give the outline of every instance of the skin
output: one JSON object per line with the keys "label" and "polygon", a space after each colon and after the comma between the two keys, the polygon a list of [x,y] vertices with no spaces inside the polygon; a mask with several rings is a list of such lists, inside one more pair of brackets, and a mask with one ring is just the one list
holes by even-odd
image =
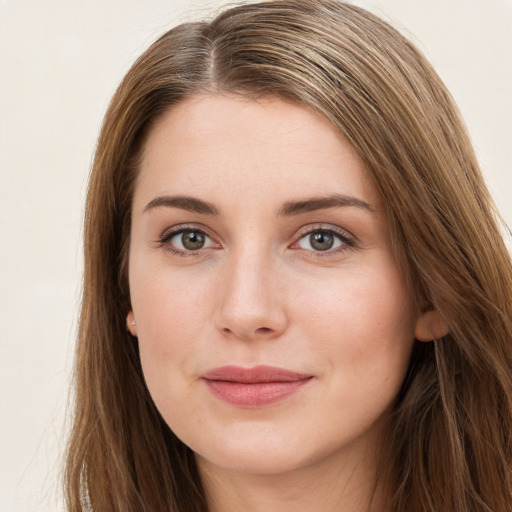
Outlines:
{"label": "skin", "polygon": [[[199,95],[179,104],[156,121],[147,140],[134,195],[129,267],[132,309],[127,318],[133,335],[138,336],[142,366],[149,391],[168,426],[194,451],[212,510],[233,511],[383,511],[388,482],[376,481],[377,447],[387,427],[390,408],[404,378],[414,338],[428,339],[433,319],[414,310],[412,290],[408,289],[393,257],[382,202],[358,154],[327,120],[303,106],[270,97],[256,101],[235,96]],[[202,377],[206,371],[229,364],[249,368],[262,364],[275,366],[312,376],[299,391],[274,403],[258,407],[239,407],[216,398]],[[334,195],[353,198],[341,205],[283,215],[283,204]],[[184,250],[182,234],[168,235],[175,227],[200,230],[206,234],[204,246],[197,250]],[[191,202],[166,204],[166,196],[187,196],[212,204],[218,214],[187,210]],[[311,242],[310,232],[321,229],[333,236],[334,248],[321,251]]]}

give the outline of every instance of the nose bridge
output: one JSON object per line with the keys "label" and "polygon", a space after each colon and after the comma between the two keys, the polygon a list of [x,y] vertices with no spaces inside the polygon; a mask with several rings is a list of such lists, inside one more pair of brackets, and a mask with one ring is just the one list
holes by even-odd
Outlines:
{"label": "nose bridge", "polygon": [[224,333],[229,333],[241,339],[250,339],[263,336],[268,337],[274,337],[280,334],[286,326],[286,316],[284,304],[279,292],[277,275],[278,271],[275,259],[268,249],[248,244],[235,250],[226,259],[219,285],[222,291],[218,317],[219,327]]}

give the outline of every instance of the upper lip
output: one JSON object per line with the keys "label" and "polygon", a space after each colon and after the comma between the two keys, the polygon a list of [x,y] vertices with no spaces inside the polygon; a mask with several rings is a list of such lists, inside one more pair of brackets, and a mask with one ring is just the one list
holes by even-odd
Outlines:
{"label": "upper lip", "polygon": [[279,382],[291,382],[308,379],[313,377],[309,374],[300,373],[277,367],[262,365],[250,368],[246,368],[228,365],[212,369],[203,374],[202,378],[207,380],[245,383],[249,384],[254,383]]}

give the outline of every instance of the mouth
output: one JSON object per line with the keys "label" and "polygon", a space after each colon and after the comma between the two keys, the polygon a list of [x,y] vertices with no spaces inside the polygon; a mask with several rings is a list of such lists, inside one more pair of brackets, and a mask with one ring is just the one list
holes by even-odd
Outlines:
{"label": "mouth", "polygon": [[294,372],[281,368],[266,366],[259,366],[251,368],[245,368],[234,366],[224,366],[206,372],[202,377],[209,389],[216,398],[235,406],[250,408],[260,407],[278,402],[299,391],[313,379],[313,375]]}

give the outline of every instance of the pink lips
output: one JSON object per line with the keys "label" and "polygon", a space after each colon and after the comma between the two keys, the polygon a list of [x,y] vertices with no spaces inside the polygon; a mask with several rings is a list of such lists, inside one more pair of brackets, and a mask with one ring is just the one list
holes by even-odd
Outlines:
{"label": "pink lips", "polygon": [[292,372],[281,368],[266,366],[259,366],[251,368],[244,368],[233,366],[225,366],[208,371],[202,377],[209,388],[216,397],[228,403],[242,407],[258,407],[274,403],[298,391],[312,379],[311,375]]}

